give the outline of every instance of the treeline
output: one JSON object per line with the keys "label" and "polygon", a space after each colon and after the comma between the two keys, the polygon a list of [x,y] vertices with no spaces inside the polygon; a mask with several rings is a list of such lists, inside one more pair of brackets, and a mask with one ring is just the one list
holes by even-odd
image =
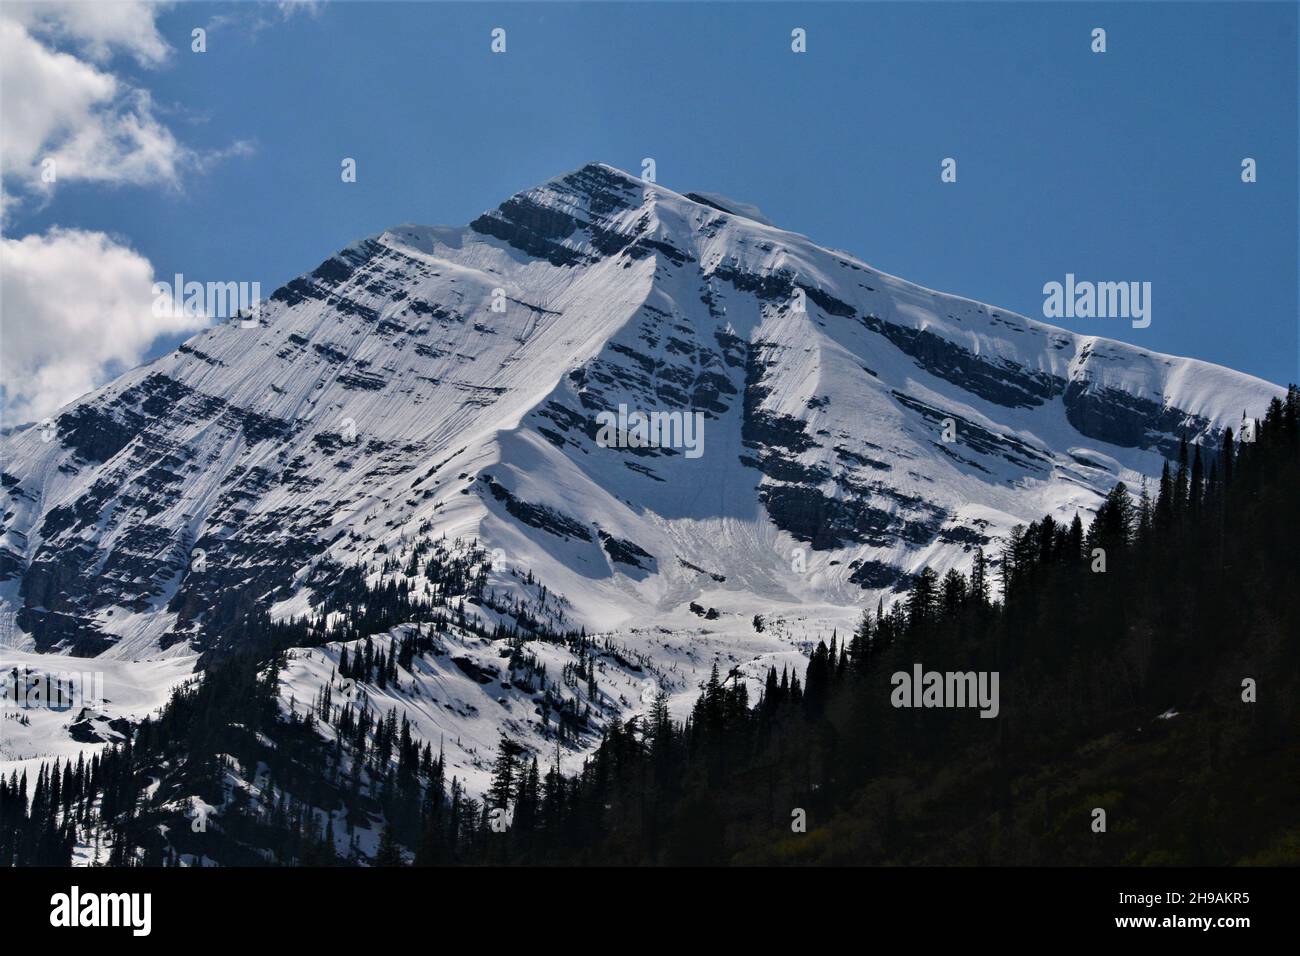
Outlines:
{"label": "treeline", "polygon": [[[410,722],[393,708],[380,712],[369,701],[368,688],[394,685],[423,656],[445,652],[425,629],[356,642],[353,653],[342,652],[337,674],[307,706],[282,711],[279,679],[291,650],[263,662],[246,655],[230,658],[175,693],[160,714],[144,720],[129,741],[109,746],[85,763],[41,765],[30,807],[25,776],[0,781],[0,860],[9,865],[68,865],[79,843],[86,861],[102,865],[338,865],[412,858],[398,847],[422,848],[420,858],[448,862],[485,849],[491,824],[488,803],[470,797],[457,777],[446,778],[444,756],[413,736]],[[577,740],[588,726],[590,709],[560,695],[535,658],[515,647],[510,660],[523,677],[545,683],[543,705],[557,746]],[[593,681],[591,638],[575,634],[567,639],[579,662],[575,670]],[[377,821],[384,822],[378,849],[360,842]],[[350,681],[349,697],[335,696]]]}
{"label": "treeline", "polygon": [[14,770],[8,779],[0,775],[0,865],[9,866],[19,865],[50,866],[67,865],[71,859],[77,823],[86,821],[91,808],[85,794],[95,791],[94,781],[100,772],[97,757],[88,764],[80,756],[76,764],[57,762],[52,766],[43,765],[39,768],[30,803],[28,797],[30,789],[26,771],[21,776]]}
{"label": "treeline", "polygon": [[[369,568],[325,559],[314,565],[305,582],[315,613],[274,621],[265,607],[257,607],[242,618],[236,640],[223,640],[202,655],[201,668],[219,667],[227,657],[249,656],[265,659],[286,648],[315,646],[334,641],[350,641],[385,632],[404,623],[428,624],[437,630],[452,626],[490,640],[517,638],[563,641],[575,631],[565,627],[564,601],[533,580],[531,572],[511,571],[519,583],[519,595],[502,594],[486,585],[494,556],[476,541],[433,539],[425,522],[402,558],[391,555],[379,563],[377,583],[369,583]],[[485,612],[491,612],[497,621],[488,627]]]}
{"label": "treeline", "polygon": [[[1219,447],[1186,446],[1153,488],[1114,487],[1089,524],[1046,517],[1014,531],[997,555],[975,550],[972,572],[918,573],[904,600],[865,612],[853,634],[833,634],[817,646],[803,674],[770,670],[755,701],[738,673],[712,673],[686,721],[673,720],[661,695],[645,715],[612,724],[578,775],[562,775],[551,753],[531,753],[503,737],[488,794],[475,800],[398,716],[330,697],[333,687],[286,718],[276,701],[286,646],[360,640],[340,665],[339,678],[380,685],[435,648],[433,634],[462,619],[445,598],[479,577],[471,561],[441,599],[411,585],[408,558],[399,579],[368,586],[358,571],[332,575],[328,617],[265,627],[277,651],[268,660],[237,654],[178,692],[161,715],[84,765],[43,767],[30,806],[22,779],[0,780],[0,862],[66,862],[76,841],[102,848],[102,862],[124,865],[204,861],[228,864],[743,864],[747,863],[1118,864],[1300,862],[1300,826],[1293,809],[1300,692],[1297,532],[1300,527],[1300,397],[1294,387],[1270,407],[1247,444],[1226,433]],[[894,673],[925,671],[996,672],[1001,680],[998,718],[982,720],[975,709],[893,707]],[[500,625],[487,629],[464,617],[464,627],[509,643],[511,665],[550,694],[554,685],[524,646],[536,638],[568,643],[578,658],[560,677],[570,688],[595,679],[587,636]],[[176,803],[223,807],[202,829]],[[423,626],[381,647],[367,638],[412,621]],[[228,788],[227,772],[251,768],[255,787]],[[376,820],[385,821],[376,851],[357,842]],[[1106,812],[1107,831],[1092,830],[1098,808]]]}
{"label": "treeline", "polygon": [[[1014,531],[998,556],[975,553],[972,574],[920,572],[905,600],[864,615],[854,634],[818,645],[803,676],[769,671],[761,697],[751,709],[743,682],[714,671],[687,722],[673,722],[661,698],[648,715],[613,727],[577,777],[546,773],[539,789],[535,765],[504,744],[488,805],[515,810],[510,827],[461,850],[462,862],[621,864],[803,863],[1118,864],[1300,862],[1300,821],[1293,812],[1300,674],[1297,543],[1300,460],[1295,387],[1268,409],[1251,442],[1239,444],[1229,431],[1217,449],[1185,445],[1154,489],[1115,487],[1087,526],[1046,517]],[[981,719],[972,708],[902,709],[891,704],[895,672],[911,672],[915,663],[929,671],[998,671],[1001,703],[997,719]],[[1002,583],[1002,600],[989,599],[994,574]],[[1108,821],[1105,832],[1094,831],[1098,808]]]}
{"label": "treeline", "polygon": [[[33,789],[26,775],[0,778],[0,865],[69,865],[79,844],[90,862],[108,865],[165,865],[183,858],[244,865],[273,863],[325,864],[369,858],[352,838],[378,817],[390,821],[390,834],[413,846],[422,832],[425,795],[442,770],[427,741],[417,746],[394,712],[378,715],[365,703],[317,701],[306,711],[282,715],[278,697],[279,676],[291,651],[336,642],[363,641],[353,659],[342,659],[339,678],[385,687],[401,667],[409,671],[415,656],[436,652],[432,635],[452,627],[485,640],[508,640],[526,681],[544,680],[535,659],[520,650],[526,639],[585,646],[590,642],[584,632],[562,633],[547,626],[562,617],[557,600],[525,575],[520,578],[526,597],[508,599],[485,587],[490,554],[477,543],[418,537],[404,559],[386,558],[372,584],[363,569],[324,562],[310,576],[316,614],[275,622],[262,610],[245,620],[245,648],[204,656],[204,677],[178,689],[160,714],[145,719],[125,743],[109,745],[88,761],[41,763]],[[586,714],[567,702],[552,701],[558,731],[575,736],[586,727]],[[417,628],[377,654],[370,637],[412,623]],[[248,787],[229,787],[228,774],[261,767],[255,798]],[[321,808],[335,809],[350,837],[340,841]],[[332,745],[321,737],[322,722],[335,729]],[[497,612],[496,624],[484,624],[483,608]]]}

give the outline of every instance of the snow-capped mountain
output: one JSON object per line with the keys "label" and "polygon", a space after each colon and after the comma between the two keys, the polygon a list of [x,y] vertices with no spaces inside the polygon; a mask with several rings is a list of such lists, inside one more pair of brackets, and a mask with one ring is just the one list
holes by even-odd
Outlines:
{"label": "snow-capped mountain", "polygon": [[[326,557],[348,565],[376,559],[427,525],[452,538],[476,538],[498,554],[493,576],[510,589],[509,567],[525,568],[568,602],[569,619],[594,631],[700,622],[690,603],[731,616],[816,610],[830,620],[902,582],[917,565],[964,563],[973,544],[986,543],[1020,520],[1090,508],[1115,481],[1156,473],[1181,436],[1205,441],[1281,390],[1244,374],[1069,331],[905,282],[766,223],[755,209],[711,194],[680,194],[595,163],[512,197],[463,228],[400,226],[350,246],[273,293],[257,324],[226,322],[61,410],[53,429],[27,428],[4,438],[3,597],[9,643],[38,650],[128,656],[209,648],[251,605],[269,604],[281,615],[305,609],[307,570]],[[606,447],[597,415],[618,409],[702,414],[701,448]]]}

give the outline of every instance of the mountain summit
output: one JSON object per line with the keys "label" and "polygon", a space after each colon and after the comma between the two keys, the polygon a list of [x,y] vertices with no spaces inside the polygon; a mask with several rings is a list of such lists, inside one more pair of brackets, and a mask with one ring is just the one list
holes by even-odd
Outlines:
{"label": "mountain summit", "polygon": [[[675,635],[705,631],[755,652],[799,645],[905,583],[917,566],[962,566],[1020,521],[1090,510],[1115,483],[1157,474],[1182,437],[1217,447],[1221,431],[1283,390],[1242,373],[1069,331],[898,279],[767,223],[755,208],[708,193],[680,194],[602,164],[591,164],[513,196],[464,227],[399,226],[350,246],[274,292],[255,323],[226,322],[62,409],[51,429],[27,428],[2,439],[4,514],[0,532],[0,632],[13,648],[127,658],[238,645],[240,622],[255,608],[283,618],[320,605],[314,577],[323,566],[376,570],[425,533],[479,543],[495,556],[488,576],[494,589],[591,632]],[[671,442],[686,424],[699,425],[700,454]],[[650,442],[638,423],[653,421],[671,440]],[[755,614],[772,624],[759,640],[751,624]],[[540,609],[535,583],[552,598]]]}

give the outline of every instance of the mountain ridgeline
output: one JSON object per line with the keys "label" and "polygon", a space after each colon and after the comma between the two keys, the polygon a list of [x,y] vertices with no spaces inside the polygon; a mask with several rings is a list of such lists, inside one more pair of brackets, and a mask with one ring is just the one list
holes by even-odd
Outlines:
{"label": "mountain ridgeline", "polygon": [[[331,617],[295,633],[265,634],[270,657],[235,654],[178,693],[160,715],[88,761],[43,767],[29,805],[25,779],[0,780],[0,861],[66,864],[75,845],[94,846],[110,864],[426,864],[1268,864],[1300,862],[1300,835],[1294,813],[1300,698],[1300,567],[1294,559],[1300,516],[1300,391],[1269,403],[1250,443],[1238,443],[1229,429],[1214,446],[1184,443],[1153,488],[1113,485],[1090,522],[1060,523],[1049,515],[1012,529],[991,555],[977,548],[970,572],[921,568],[901,600],[864,609],[855,628],[818,643],[804,669],[769,670],[756,698],[736,671],[713,670],[685,720],[674,720],[662,693],[632,719],[609,721],[579,771],[566,774],[548,752],[523,746],[504,731],[482,798],[468,795],[434,748],[413,738],[407,723],[364,703],[388,683],[406,681],[449,632],[473,623],[410,600],[395,583],[373,591],[362,581]],[[993,720],[967,708],[898,708],[895,676],[917,666],[936,671],[998,673],[1001,703]],[[547,642],[565,646],[581,664],[563,676],[564,687],[602,680],[597,663],[612,650],[578,632],[497,633],[519,682],[548,686],[538,656]],[[285,710],[277,686],[291,656],[343,636],[352,640],[317,700]],[[581,732],[589,713],[548,721],[557,744]],[[453,549],[428,552],[436,573]],[[392,637],[397,621],[415,622],[399,641]]]}
{"label": "mountain ridgeline", "polygon": [[[258,615],[305,616],[320,594],[310,584],[335,565],[375,569],[427,525],[503,556],[488,572],[493,586],[527,600],[514,569],[523,568],[568,602],[573,625],[604,633],[658,625],[678,632],[695,624],[689,605],[716,608],[718,626],[745,629],[754,615],[801,622],[815,607],[822,623],[847,625],[859,604],[903,591],[920,566],[968,571],[974,552],[1043,513],[1059,521],[1095,509],[1117,480],[1134,487],[1177,453],[1180,438],[1213,447],[1244,412],[1282,394],[1276,386],[1228,369],[1073,332],[904,281],[764,221],[752,208],[709,194],[678,192],[593,163],[513,196],[464,227],[399,226],[351,245],[272,293],[256,320],[223,322],[64,408],[45,427],[14,430],[0,444],[0,635],[15,647],[131,660],[160,653],[232,654]],[[701,416],[701,450],[601,442],[597,421],[620,410]]]}

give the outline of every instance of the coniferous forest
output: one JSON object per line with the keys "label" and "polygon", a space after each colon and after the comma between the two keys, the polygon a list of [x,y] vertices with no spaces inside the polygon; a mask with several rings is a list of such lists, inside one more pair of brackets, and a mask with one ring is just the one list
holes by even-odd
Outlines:
{"label": "coniferous forest", "polygon": [[[920,572],[903,600],[864,609],[854,633],[827,634],[802,672],[770,671],[756,700],[735,674],[714,671],[685,721],[673,720],[661,695],[645,715],[608,728],[578,775],[560,773],[553,758],[501,739],[489,793],[474,800],[447,773],[433,742],[416,740],[404,721],[328,697],[286,715],[277,703],[277,677],[290,650],[342,639],[368,639],[339,675],[364,685],[391,680],[414,656],[434,652],[442,627],[475,628],[474,621],[394,586],[375,590],[343,571],[330,583],[335,623],[249,621],[254,651],[216,659],[129,739],[90,758],[42,767],[29,800],[26,779],[0,779],[0,861],[10,865],[67,865],[78,843],[105,865],[171,865],[183,855],[225,865],[733,864],[1216,865],[1300,863],[1300,611],[1300,534],[1300,392],[1269,406],[1248,443],[1226,432],[1220,447],[1183,446],[1153,487],[1115,487],[1090,522],[1043,519],[1018,529],[993,553],[975,552],[971,574]],[[981,719],[976,709],[894,707],[892,674],[925,670],[998,672],[1001,700],[997,719]],[[598,649],[590,638],[533,620],[529,629],[483,635],[509,641],[512,671],[534,672],[526,641],[562,642],[584,661]],[[359,828],[382,827],[377,852],[367,854],[324,829],[320,809],[342,809]],[[464,559],[440,567],[451,592],[484,594]],[[201,827],[173,808],[179,794],[225,808]],[[582,733],[588,715],[556,701],[556,738]],[[234,766],[257,767],[256,784],[222,798]],[[400,642],[370,642],[403,621],[422,626]]]}

